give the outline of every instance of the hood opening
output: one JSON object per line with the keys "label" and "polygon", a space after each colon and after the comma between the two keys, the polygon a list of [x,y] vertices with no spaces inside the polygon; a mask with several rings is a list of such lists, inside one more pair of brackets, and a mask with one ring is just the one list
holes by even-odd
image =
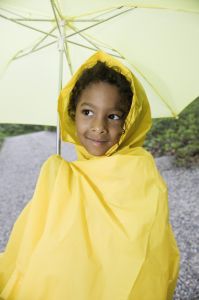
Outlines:
{"label": "hood opening", "polygon": [[[85,158],[85,159],[98,158],[87,152],[87,151],[79,142],[75,133],[76,129],[74,118],[74,107],[71,106],[71,93],[81,92],[82,91],[75,88],[78,80],[84,73],[85,69],[89,69],[100,64],[99,62],[103,62],[110,68],[122,74],[131,85],[131,90],[133,95],[130,108],[125,121],[125,133],[121,135],[119,142],[111,147],[104,155],[109,156],[121,152],[125,148],[129,149],[135,147],[142,146],[146,135],[150,128],[152,123],[149,103],[145,92],[142,86],[138,80],[130,70],[118,60],[100,50],[93,55],[81,66],[62,90],[58,100],[58,110],[60,121],[61,137],[62,141],[75,144],[78,153],[78,159]],[[87,77],[88,83],[85,79],[84,82],[88,85],[89,79],[92,84],[92,73]],[[103,74],[99,81],[104,79]],[[109,78],[110,82],[111,78]]]}

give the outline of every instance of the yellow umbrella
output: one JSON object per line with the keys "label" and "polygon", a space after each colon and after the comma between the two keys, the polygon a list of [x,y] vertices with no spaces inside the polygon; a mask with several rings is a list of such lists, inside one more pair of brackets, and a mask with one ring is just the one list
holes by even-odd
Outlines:
{"label": "yellow umbrella", "polygon": [[[56,125],[57,113],[57,80],[58,82],[58,94],[63,84],[70,79],[72,73],[91,55],[99,49],[116,57],[129,67],[142,83],[149,98],[153,118],[160,117],[175,117],[192,101],[199,95],[199,2],[195,0],[187,1],[183,0],[169,1],[145,0],[135,1],[104,0],[98,1],[63,1],[59,0],[43,1],[4,0],[0,1],[1,38],[0,51],[1,55],[0,64],[0,97],[1,101],[0,118],[0,123],[18,123],[33,124]],[[58,63],[59,57],[60,52],[60,63]]]}

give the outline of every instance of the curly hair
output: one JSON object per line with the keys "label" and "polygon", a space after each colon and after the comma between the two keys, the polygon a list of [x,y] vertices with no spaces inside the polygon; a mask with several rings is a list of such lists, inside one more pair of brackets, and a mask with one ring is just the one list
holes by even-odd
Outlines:
{"label": "curly hair", "polygon": [[83,90],[89,85],[93,83],[101,82],[105,82],[118,87],[118,90],[122,100],[122,103],[125,109],[125,117],[130,109],[132,101],[133,94],[130,83],[123,74],[122,76],[120,69],[117,67],[111,68],[106,65],[106,63],[99,61],[91,68],[88,68],[84,70],[79,78],[76,83],[70,94],[68,109],[68,114],[73,121],[75,119],[75,115],[77,104]]}

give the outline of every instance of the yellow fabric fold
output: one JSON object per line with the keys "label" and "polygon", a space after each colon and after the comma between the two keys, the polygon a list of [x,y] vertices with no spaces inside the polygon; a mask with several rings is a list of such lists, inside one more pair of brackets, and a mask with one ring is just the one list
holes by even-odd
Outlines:
{"label": "yellow fabric fold", "polygon": [[[57,299],[86,300],[172,300],[178,276],[180,255],[169,219],[168,195],[167,186],[157,170],[153,157],[142,146],[144,138],[151,125],[150,110],[146,96],[141,86],[132,73],[113,58],[102,52],[98,52],[80,68],[60,95],[58,108],[60,116],[61,131],[63,140],[73,142],[76,146],[78,153],[78,161],[68,162],[58,155],[54,154],[45,161],[41,169],[33,197],[24,209],[15,224],[5,251],[0,257],[0,299],[9,300],[53,300]],[[70,90],[85,67],[93,65],[98,60],[104,60],[111,66],[121,67],[123,73],[129,76],[134,92],[133,104],[127,118],[128,126],[125,134],[117,144],[104,155],[96,157],[91,155],[77,143],[74,132],[75,126],[67,115],[67,108]]]}

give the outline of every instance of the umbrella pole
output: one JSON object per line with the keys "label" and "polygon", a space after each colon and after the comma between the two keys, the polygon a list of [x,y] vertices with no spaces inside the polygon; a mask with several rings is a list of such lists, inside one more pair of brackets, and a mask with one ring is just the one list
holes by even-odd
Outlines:
{"label": "umbrella pole", "polygon": [[[65,22],[66,21],[62,20],[59,22],[60,34],[58,42],[59,58],[59,71],[58,88],[58,97],[60,93],[62,88],[63,69],[63,62],[64,44],[64,28]],[[57,122],[56,139],[56,150],[58,155],[61,155],[61,140],[60,127],[59,116],[57,113]]]}

